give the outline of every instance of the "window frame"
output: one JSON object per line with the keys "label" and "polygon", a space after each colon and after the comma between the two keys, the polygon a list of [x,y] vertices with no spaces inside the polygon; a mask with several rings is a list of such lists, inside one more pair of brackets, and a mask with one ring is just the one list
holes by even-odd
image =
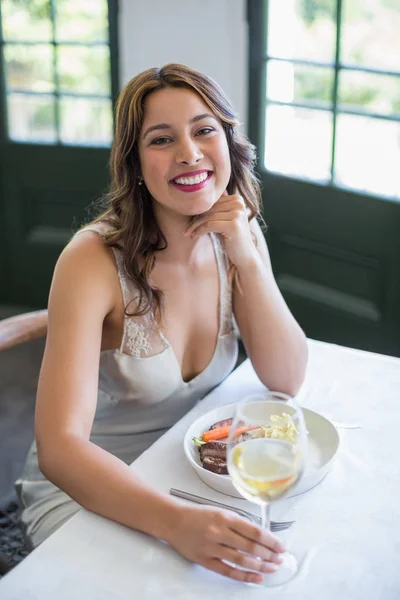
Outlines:
{"label": "window frame", "polygon": [[[400,80],[400,71],[383,70],[344,63],[340,61],[343,0],[336,0],[336,23],[335,50],[333,62],[315,61],[304,59],[294,59],[277,57],[268,53],[268,10],[270,0],[247,0],[247,15],[249,27],[249,88],[248,121],[249,137],[255,144],[258,150],[257,157],[257,168],[260,173],[268,174],[296,182],[303,182],[318,186],[328,187],[349,192],[399,202],[400,198],[370,192],[347,186],[335,181],[336,137],[337,121],[337,115],[346,114],[400,123],[400,114],[386,115],[367,110],[347,108],[339,105],[338,97],[339,89],[339,76],[341,71],[357,72],[391,76]],[[310,178],[280,173],[275,171],[270,171],[264,164],[266,152],[266,107],[271,106],[285,106],[325,111],[332,115],[332,134],[331,147],[330,176],[328,181],[322,181]],[[301,102],[288,102],[268,99],[266,94],[267,86],[267,67],[270,60],[285,63],[304,66],[327,67],[334,70],[333,75],[332,97],[330,106],[305,101]]]}
{"label": "window frame", "polygon": [[[100,148],[110,148],[112,144],[69,143],[63,142],[60,138],[61,123],[60,114],[60,97],[68,97],[88,99],[111,99],[112,122],[114,122],[114,108],[119,92],[119,60],[118,37],[118,0],[107,0],[108,16],[108,42],[58,42],[55,38],[55,0],[49,0],[50,15],[52,26],[52,39],[48,41],[34,41],[14,40],[8,41],[3,39],[2,14],[0,5],[0,133],[0,138],[6,144],[22,144],[46,146],[53,146]],[[108,46],[110,59],[110,95],[67,92],[60,92],[57,65],[57,46],[82,47]],[[38,46],[47,45],[53,47],[53,73],[55,88],[53,92],[45,92],[29,91],[21,89],[7,89],[4,50],[5,45]],[[52,142],[35,140],[15,140],[10,137],[8,131],[8,121],[7,98],[8,93],[18,94],[23,96],[54,97],[55,122],[56,140]]]}

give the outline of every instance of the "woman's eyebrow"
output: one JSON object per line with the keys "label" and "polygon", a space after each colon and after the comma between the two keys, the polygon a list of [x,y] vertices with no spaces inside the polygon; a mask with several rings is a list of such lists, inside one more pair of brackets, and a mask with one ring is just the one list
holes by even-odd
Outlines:
{"label": "woman's eyebrow", "polygon": [[[172,129],[172,126],[168,124],[164,123],[160,123],[149,127],[145,132],[143,136],[143,141],[149,133],[156,130],[161,130]],[[205,113],[203,114],[197,115],[190,120],[189,122],[190,124],[197,123],[197,122],[206,118],[211,118],[215,120],[217,120],[215,116],[215,115],[209,113]]]}

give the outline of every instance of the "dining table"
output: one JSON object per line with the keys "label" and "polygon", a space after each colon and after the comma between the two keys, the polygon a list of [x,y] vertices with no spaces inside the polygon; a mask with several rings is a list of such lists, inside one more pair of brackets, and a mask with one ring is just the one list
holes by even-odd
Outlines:
{"label": "dining table", "polygon": [[[400,359],[310,339],[308,343],[309,355],[306,377],[297,397],[299,404],[328,418],[336,426],[340,439],[339,448],[324,479],[313,488],[301,494],[271,503],[271,519],[295,520],[293,526],[278,534],[300,563],[296,577],[284,585],[270,588],[236,581],[215,573],[185,559],[165,542],[102,517],[83,508],[0,580],[0,600],[119,600],[144,599],[203,600],[207,598],[226,600],[290,599],[295,600],[400,600]],[[256,375],[250,361],[246,360],[132,463],[131,467],[140,478],[161,492],[168,494],[172,487],[259,514],[259,507],[246,500],[225,495],[207,486],[199,477],[184,455],[183,441],[186,431],[196,418],[217,407],[238,402],[247,396],[267,390]]]}

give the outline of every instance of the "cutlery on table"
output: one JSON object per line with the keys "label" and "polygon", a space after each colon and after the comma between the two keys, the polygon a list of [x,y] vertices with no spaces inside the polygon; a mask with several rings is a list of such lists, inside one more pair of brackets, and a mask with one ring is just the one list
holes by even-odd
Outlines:
{"label": "cutlery on table", "polygon": [[[173,488],[170,489],[170,494],[174,496],[200,504],[216,507],[233,511],[239,515],[250,520],[257,525],[261,525],[261,518],[243,509],[228,505],[199,496],[180,490]],[[296,521],[271,521],[270,525],[271,531],[275,532],[284,530],[289,528]]]}

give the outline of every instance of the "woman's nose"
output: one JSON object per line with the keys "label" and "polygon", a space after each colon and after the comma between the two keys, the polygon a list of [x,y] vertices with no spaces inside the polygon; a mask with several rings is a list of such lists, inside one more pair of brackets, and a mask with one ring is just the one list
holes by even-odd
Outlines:
{"label": "woman's nose", "polygon": [[192,140],[185,140],[180,143],[177,149],[176,157],[176,161],[181,164],[191,165],[197,163],[203,158],[203,154],[201,150],[197,144]]}

